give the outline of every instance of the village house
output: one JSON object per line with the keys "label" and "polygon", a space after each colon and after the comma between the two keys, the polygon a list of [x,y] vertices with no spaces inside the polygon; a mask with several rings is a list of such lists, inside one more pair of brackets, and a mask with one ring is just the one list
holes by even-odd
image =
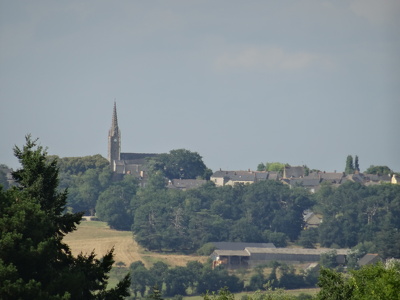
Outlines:
{"label": "village house", "polygon": [[367,253],[358,261],[358,265],[361,267],[365,265],[374,264],[380,261],[382,261],[381,260],[378,254]]}
{"label": "village house", "polygon": [[283,170],[283,174],[282,178],[284,179],[297,178],[302,178],[305,176],[306,170],[305,172],[305,167],[301,166],[285,166]]}
{"label": "village house", "polygon": [[400,176],[396,174],[393,174],[391,178],[391,183],[394,184],[400,184]]}
{"label": "village house", "polygon": [[169,180],[168,183],[167,188],[171,189],[184,190],[194,189],[199,187],[203,185],[207,182],[207,180],[195,179],[171,179],[173,180]]}
{"label": "village house", "polygon": [[278,180],[279,178],[278,172],[254,171],[249,170],[247,171],[226,171],[221,170],[214,172],[210,179],[216,186],[220,186],[231,185],[231,186],[239,184],[252,184],[260,181],[271,180]]}
{"label": "village house", "polygon": [[318,215],[311,211],[305,211],[303,217],[303,218],[305,225],[305,229],[313,228],[317,228],[322,222],[322,216],[320,215]]}

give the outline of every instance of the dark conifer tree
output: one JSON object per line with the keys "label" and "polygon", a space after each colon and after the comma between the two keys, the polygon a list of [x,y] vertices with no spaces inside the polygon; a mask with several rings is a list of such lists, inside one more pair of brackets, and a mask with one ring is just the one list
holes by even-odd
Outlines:
{"label": "dark conifer tree", "polygon": [[64,212],[67,198],[67,191],[58,192],[58,169],[56,160],[47,162],[47,152],[27,135],[25,146],[21,149],[15,146],[14,153],[23,167],[12,174],[18,185],[5,192],[0,191],[0,299],[123,299],[124,296],[128,296],[129,280],[128,276],[119,283],[116,288],[107,290],[108,273],[113,265],[113,252],[112,248],[100,261],[94,254],[73,256],[68,246],[62,240],[65,235],[75,230],[82,217],[81,213],[70,214]]}
{"label": "dark conifer tree", "polygon": [[354,173],[354,169],[353,158],[351,155],[348,155],[346,161],[345,174],[347,175],[352,174]]}
{"label": "dark conifer tree", "polygon": [[360,171],[359,164],[359,160],[357,155],[355,156],[354,165],[354,170],[358,172]]}

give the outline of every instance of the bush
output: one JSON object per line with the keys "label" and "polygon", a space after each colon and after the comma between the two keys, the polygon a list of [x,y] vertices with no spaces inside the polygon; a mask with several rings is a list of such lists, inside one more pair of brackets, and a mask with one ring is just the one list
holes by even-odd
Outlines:
{"label": "bush", "polygon": [[213,244],[214,243],[207,243],[202,246],[202,247],[198,249],[196,253],[199,255],[206,256],[208,256],[212,254],[216,248]]}

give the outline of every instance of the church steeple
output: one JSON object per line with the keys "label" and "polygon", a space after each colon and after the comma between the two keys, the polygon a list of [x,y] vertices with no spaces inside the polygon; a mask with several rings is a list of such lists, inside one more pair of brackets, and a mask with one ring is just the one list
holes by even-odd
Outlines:
{"label": "church steeple", "polygon": [[115,169],[114,161],[119,160],[120,160],[120,149],[121,137],[121,133],[118,126],[117,111],[116,107],[116,103],[114,100],[114,106],[113,111],[111,128],[110,128],[108,136],[108,159],[110,162],[112,170],[114,171]]}
{"label": "church steeple", "polygon": [[116,103],[114,100],[114,105],[112,119],[112,123],[111,127],[110,132],[109,134],[111,135],[117,132],[118,130],[118,121],[117,114]]}

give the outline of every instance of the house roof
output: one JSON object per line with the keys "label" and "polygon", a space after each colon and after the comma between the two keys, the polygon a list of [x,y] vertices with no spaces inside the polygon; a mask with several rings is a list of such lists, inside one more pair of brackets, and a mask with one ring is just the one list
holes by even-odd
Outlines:
{"label": "house roof", "polygon": [[378,254],[374,254],[368,253],[369,254],[365,254],[358,262],[359,266],[367,265],[368,264],[372,264],[378,261],[379,261],[379,256]]}
{"label": "house roof", "polygon": [[302,166],[289,166],[284,168],[284,177],[287,178],[297,178],[304,177],[304,167]]}
{"label": "house roof", "polygon": [[268,174],[268,180],[278,180],[280,177],[279,172],[273,171],[269,171]]}
{"label": "house roof", "polygon": [[120,159],[123,160],[141,160],[152,157],[156,157],[160,155],[161,154],[151,153],[120,153]]}
{"label": "house roof", "polygon": [[257,248],[247,247],[246,250],[247,251],[251,254],[259,253],[263,253],[286,254],[310,254],[319,255],[330,251],[335,250],[338,255],[346,255],[348,251],[348,249],[337,249],[321,248],[317,249],[299,248]]}
{"label": "house roof", "polygon": [[375,182],[386,181],[390,182],[390,176],[386,174],[385,175],[373,174],[364,174],[365,179],[371,181]]}
{"label": "house roof", "polygon": [[295,186],[297,185],[305,187],[315,187],[319,185],[320,181],[318,178],[297,178],[295,179],[289,179],[288,182],[291,186]]}
{"label": "house roof", "polygon": [[272,243],[254,243],[236,242],[212,242],[213,245],[219,250],[243,250],[248,247],[261,248],[275,248],[275,245]]}
{"label": "house roof", "polygon": [[334,183],[340,183],[342,179],[345,176],[343,175],[345,174],[341,173],[334,172],[332,173],[321,172],[318,174],[321,179],[321,181],[328,181]]}
{"label": "house roof", "polygon": [[228,180],[235,181],[249,181],[253,182],[258,181],[263,181],[268,179],[275,180],[276,180],[279,176],[277,172],[255,171],[228,171],[221,170],[214,172],[211,178],[224,178],[227,182]]}
{"label": "house roof", "polygon": [[211,256],[250,256],[250,255],[247,251],[243,250],[215,250],[212,254]]}
{"label": "house roof", "polygon": [[221,171],[217,171],[211,176],[215,178],[217,177],[221,178],[225,178],[235,181],[254,181],[255,179],[255,172],[251,171],[225,171],[219,170]]}
{"label": "house roof", "polygon": [[360,173],[356,173],[358,174],[350,174],[346,176],[347,179],[351,181],[361,183],[361,184],[364,183],[364,175]]}
{"label": "house roof", "polygon": [[207,182],[206,180],[194,179],[172,179],[169,183],[168,188],[177,189],[192,189],[200,187],[200,186],[205,184]]}
{"label": "house roof", "polygon": [[313,225],[319,225],[321,223],[322,219],[322,218],[316,215],[312,212],[309,212],[303,215],[303,219],[306,224],[310,226]]}

